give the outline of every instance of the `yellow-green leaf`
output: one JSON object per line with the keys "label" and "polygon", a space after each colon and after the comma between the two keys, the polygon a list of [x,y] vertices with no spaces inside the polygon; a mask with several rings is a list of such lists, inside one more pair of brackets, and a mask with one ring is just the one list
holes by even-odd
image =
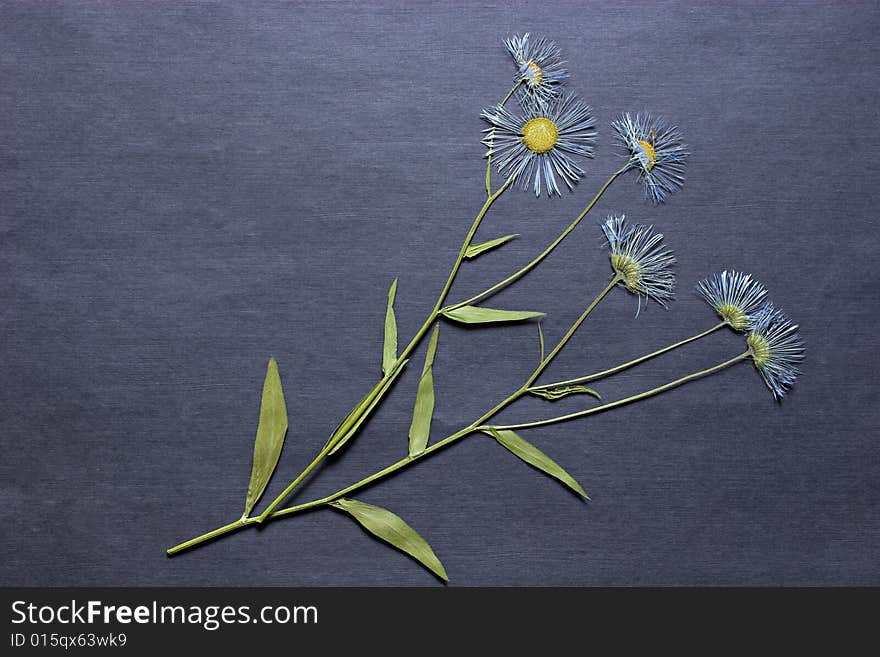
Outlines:
{"label": "yellow-green leaf", "polygon": [[263,388],[259,421],[254,447],[252,471],[247,493],[243,517],[247,517],[264,492],[273,473],[279,459],[288,425],[287,412],[277,363],[274,357],[269,360]]}
{"label": "yellow-green leaf", "polygon": [[421,378],[419,382],[409,434],[409,455],[413,456],[422,452],[426,448],[430,433],[430,427],[432,419],[435,401],[432,368],[437,346],[439,330],[439,324],[436,324],[432,333],[427,350]]}
{"label": "yellow-green leaf", "polygon": [[390,287],[387,298],[387,303],[384,332],[383,361],[383,373],[387,375],[393,367],[397,359],[398,335],[395,315],[393,306],[396,294],[398,280],[396,277]]}
{"label": "yellow-green leaf", "polygon": [[339,440],[340,436],[348,432],[353,425],[361,416],[363,411],[386,384],[386,379],[383,377],[358,403],[338,424],[326,442],[324,448],[333,443]]}
{"label": "yellow-green leaf", "polygon": [[390,388],[394,381],[402,372],[409,359],[398,362],[397,367],[393,369],[390,375],[385,377],[382,384],[378,389],[371,392],[349,415],[349,421],[350,427],[346,429],[344,433],[335,432],[328,443],[333,442],[333,446],[327,454],[332,456],[343,447],[356,433],[362,424]]}
{"label": "yellow-green leaf", "polygon": [[530,389],[529,393],[543,398],[549,400],[554,401],[573,394],[589,394],[601,400],[601,395],[593,389],[582,385],[568,385],[559,387]]}
{"label": "yellow-green leaf", "polygon": [[502,322],[511,322],[543,317],[544,313],[529,311],[518,311],[502,310],[473,306],[464,306],[441,312],[443,315],[449,319],[459,322],[469,324],[493,323]]}
{"label": "yellow-green leaf", "polygon": [[536,468],[557,479],[585,499],[590,499],[577,481],[560,466],[548,456],[510,430],[499,430],[489,427],[486,432],[502,445],[518,457]]}
{"label": "yellow-green leaf", "polygon": [[479,255],[484,252],[501,245],[519,236],[519,234],[511,234],[478,244],[473,244],[469,246],[465,253],[465,258],[471,259]]}
{"label": "yellow-green leaf", "polygon": [[541,321],[537,322],[538,330],[539,342],[540,354],[539,363],[543,362],[545,355],[545,342],[541,324]]}
{"label": "yellow-green leaf", "polygon": [[331,505],[348,513],[368,531],[388,543],[411,556],[444,581],[449,581],[445,569],[427,542],[411,527],[397,515],[383,508],[371,505],[351,499],[344,498],[331,502]]}

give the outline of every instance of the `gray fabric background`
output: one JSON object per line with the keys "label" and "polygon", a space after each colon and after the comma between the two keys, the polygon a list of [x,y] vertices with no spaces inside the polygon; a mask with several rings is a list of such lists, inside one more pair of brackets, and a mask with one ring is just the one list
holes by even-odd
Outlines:
{"label": "gray fabric background", "polygon": [[[511,190],[494,206],[478,237],[520,232],[522,238],[464,267],[451,299],[463,299],[531,259],[581,209],[620,160],[608,124],[619,111],[650,109],[678,123],[692,151],[686,187],[661,208],[646,204],[632,174],[612,186],[590,217],[539,270],[493,299],[491,306],[545,310],[547,340],[554,343],[609,277],[597,224],[610,211],[659,226],[678,255],[679,298],[666,312],[654,305],[635,319],[636,299],[614,291],[569,346],[544,380],[592,372],[707,328],[715,318],[691,290],[698,278],[726,266],[752,271],[799,324],[809,350],[802,377],[786,402],[777,405],[749,363],[641,403],[577,422],[522,433],[578,477],[594,500],[585,504],[484,437],[473,437],[359,496],[396,511],[427,538],[458,585],[880,584],[880,456],[876,383],[878,235],[878,4],[580,3],[97,3],[3,2],[0,19],[0,585],[434,585],[437,581],[409,558],[373,540],[339,512],[321,511],[245,532],[171,560],[166,547],[239,517],[247,484],[262,381],[268,356],[279,359],[292,424],[277,474],[266,495],[277,494],[322,445],[330,430],[379,375],[385,290],[399,276],[397,311],[402,341],[412,336],[434,301],[469,223],[484,200],[480,109],[497,102],[510,87],[513,70],[501,43],[512,32],[531,30],[557,40],[570,64],[571,86],[594,106],[600,129],[597,156],[575,193],[554,201]],[[479,330],[443,325],[435,371],[437,397],[434,436],[447,435],[514,390],[537,362],[534,324]],[[402,456],[423,349],[394,392],[343,457],[324,468],[295,499],[302,501],[336,490]],[[609,401],[739,354],[742,337],[722,333],[599,386]],[[523,402],[502,417],[526,420],[592,403],[582,398],[558,403]]]}

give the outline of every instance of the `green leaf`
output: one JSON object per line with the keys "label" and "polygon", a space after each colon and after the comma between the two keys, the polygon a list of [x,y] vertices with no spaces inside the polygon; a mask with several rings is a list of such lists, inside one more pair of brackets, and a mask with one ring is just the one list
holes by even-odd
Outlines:
{"label": "green leaf", "polygon": [[473,244],[469,246],[465,253],[465,258],[471,259],[479,255],[484,252],[501,245],[519,236],[519,234],[511,234],[478,244]]}
{"label": "green leaf", "polygon": [[544,313],[528,311],[516,311],[502,310],[472,306],[464,306],[441,312],[443,315],[449,319],[459,322],[469,324],[491,323],[520,321],[544,316]]}
{"label": "green leaf", "polygon": [[247,493],[243,517],[247,517],[264,492],[273,473],[279,459],[288,425],[286,407],[277,363],[274,357],[269,360],[263,388],[259,421],[254,447],[252,471]]}
{"label": "green leaf", "polygon": [[545,357],[545,342],[541,324],[540,320],[538,323],[537,321],[539,339],[540,355],[539,363],[542,363]]}
{"label": "green leaf", "polygon": [[530,389],[529,393],[543,398],[549,400],[554,401],[573,394],[588,394],[592,395],[598,399],[601,399],[601,395],[593,389],[582,385],[570,385],[551,388]]}
{"label": "green leaf", "polygon": [[397,359],[397,343],[398,337],[396,320],[393,306],[396,294],[398,280],[396,277],[390,287],[387,298],[387,303],[384,333],[383,360],[383,373],[387,375],[393,367]]}
{"label": "green leaf", "polygon": [[349,414],[350,418],[357,417],[356,421],[343,433],[337,436],[335,431],[328,444],[333,441],[334,445],[327,455],[333,455],[343,447],[355,434],[362,424],[389,389],[396,378],[402,373],[404,366],[408,363],[408,359],[399,362],[396,368],[392,370],[391,374],[385,378],[384,382],[378,389],[373,391]]}
{"label": "green leaf", "polygon": [[583,498],[589,498],[577,481],[572,477],[560,466],[548,456],[510,430],[499,430],[489,427],[486,432],[495,439],[503,446],[520,458],[531,465],[562,482]]}
{"label": "green leaf", "polygon": [[368,531],[395,547],[411,556],[440,578],[448,583],[448,577],[445,569],[429,545],[417,532],[398,516],[388,510],[351,499],[343,498],[329,504],[348,513]]}
{"label": "green leaf", "polygon": [[436,352],[439,330],[439,322],[433,330],[428,347],[421,377],[418,387],[409,434],[409,455],[414,456],[424,451],[428,442],[435,401],[432,367]]}
{"label": "green leaf", "polygon": [[384,378],[377,383],[339,423],[331,434],[324,446],[325,449],[329,444],[337,441],[341,435],[348,432],[354,422],[360,417],[363,410],[386,383]]}

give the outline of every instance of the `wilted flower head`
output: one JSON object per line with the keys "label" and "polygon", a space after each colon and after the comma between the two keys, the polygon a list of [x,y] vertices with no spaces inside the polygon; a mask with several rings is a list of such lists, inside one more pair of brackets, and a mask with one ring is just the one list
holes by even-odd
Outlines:
{"label": "wilted flower head", "polygon": [[638,169],[644,185],[646,197],[658,204],[664,202],[667,196],[681,187],[684,181],[684,162],[689,154],[683,143],[676,127],[666,125],[664,120],[647,115],[625,113],[611,124],[629,155],[631,166]]}
{"label": "wilted flower head", "polygon": [[697,286],[697,291],[729,326],[736,331],[745,331],[751,327],[754,313],[761,305],[767,293],[765,288],[748,274],[731,270],[727,270],[711,275],[699,282]]}
{"label": "wilted flower head", "polygon": [[516,80],[524,85],[526,92],[542,102],[546,102],[559,94],[563,83],[570,75],[563,66],[560,49],[554,42],[542,38],[531,40],[529,32],[520,36],[515,36],[505,40],[506,47],[515,61],[517,68]]}
{"label": "wilted flower head", "polygon": [[592,157],[595,140],[594,120],[590,107],[573,95],[563,95],[546,104],[528,98],[524,99],[522,116],[515,116],[502,107],[484,110],[481,115],[492,127],[484,131],[489,134],[482,141],[489,148],[488,152],[501,174],[508,177],[515,174],[522,189],[533,188],[537,197],[541,195],[542,179],[548,195],[560,194],[556,179],[558,175],[570,190],[584,172],[574,162],[572,155]]}
{"label": "wilted flower head", "polygon": [[612,267],[626,289],[632,293],[650,298],[663,305],[674,297],[674,275],[670,269],[675,262],[674,254],[661,245],[663,235],[655,231],[653,226],[638,224],[627,225],[624,216],[609,216],[602,226],[610,251],[610,259]]}
{"label": "wilted flower head", "polygon": [[798,326],[794,324],[779,310],[770,303],[765,303],[755,314],[752,327],[747,336],[747,342],[753,362],[776,399],[780,400],[793,385],[800,371],[796,365],[804,359],[804,346],[797,332]]}

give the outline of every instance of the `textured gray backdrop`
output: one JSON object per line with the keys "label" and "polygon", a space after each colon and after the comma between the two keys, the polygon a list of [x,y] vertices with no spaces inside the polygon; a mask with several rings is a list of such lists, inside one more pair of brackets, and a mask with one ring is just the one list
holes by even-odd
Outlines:
{"label": "textured gray backdrop", "polygon": [[[879,10],[876,3],[561,3],[106,3],[3,2],[0,10],[0,585],[434,585],[436,580],[405,556],[373,540],[344,515],[324,510],[242,533],[171,560],[166,547],[239,517],[246,489],[263,375],[270,354],[279,359],[292,424],[270,495],[281,490],[379,374],[385,293],[392,278],[400,276],[397,310],[402,339],[411,337],[429,310],[484,193],[480,109],[501,100],[514,72],[501,44],[504,36],[527,29],[557,40],[570,64],[571,86],[594,106],[600,129],[597,156],[575,193],[554,201],[511,190],[492,209],[479,238],[519,231],[521,239],[466,266],[451,297],[460,300],[523,264],[573,217],[620,162],[608,124],[619,111],[650,109],[678,123],[692,151],[686,187],[662,207],[647,205],[632,175],[614,184],[590,217],[539,270],[492,300],[494,306],[544,310],[547,341],[555,341],[608,278],[597,224],[610,211],[658,225],[678,255],[679,298],[666,312],[654,305],[635,319],[636,300],[619,290],[605,301],[548,374],[560,378],[593,371],[707,328],[715,319],[691,289],[708,272],[731,266],[753,272],[799,324],[809,350],[802,377],[786,402],[777,405],[751,365],[744,364],[662,396],[586,420],[523,433],[577,476],[594,500],[585,504],[484,437],[471,438],[360,496],[396,511],[428,539],[458,585],[880,584],[880,457],[877,390],[878,154]],[[447,435],[516,388],[538,359],[536,327],[526,324],[479,331],[443,325],[435,371],[437,398],[434,435]],[[381,467],[403,454],[422,351],[395,391],[343,457],[323,469],[295,499],[326,494]],[[726,332],[599,386],[607,400],[643,389],[739,353],[742,338]],[[522,403],[503,417],[529,419],[591,403],[577,398],[557,405]]]}

